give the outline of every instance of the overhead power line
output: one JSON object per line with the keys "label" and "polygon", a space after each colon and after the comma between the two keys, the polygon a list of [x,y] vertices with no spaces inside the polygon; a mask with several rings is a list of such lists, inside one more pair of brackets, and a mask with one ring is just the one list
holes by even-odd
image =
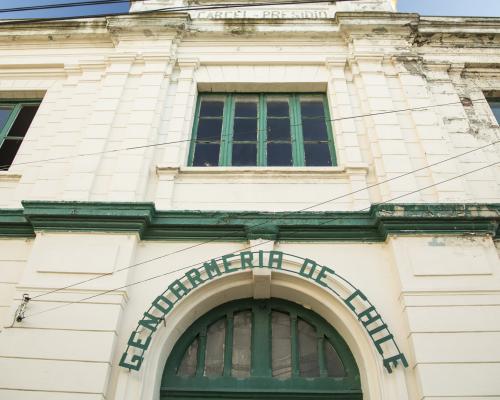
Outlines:
{"label": "overhead power line", "polygon": [[[61,305],[27,315],[22,319],[24,319],[50,312],[75,304],[82,304],[89,300],[120,290],[156,279],[203,264],[203,262],[199,262],[194,264],[173,270],[122,286],[92,295],[76,301],[66,302]],[[453,180],[491,167],[500,164],[500,160],[482,167],[463,173],[430,185],[425,186],[410,192],[403,194],[377,204],[385,204],[390,202],[442,184],[449,182]],[[261,246],[266,243],[272,242],[272,240],[267,240],[267,241],[241,249],[241,251],[250,249],[256,247]],[[322,225],[335,220],[335,218],[323,222],[317,225]],[[359,212],[369,210],[369,207],[367,207],[356,211]],[[36,297],[31,298],[35,299]]]}
{"label": "overhead power line", "polygon": [[[130,14],[124,13],[90,14],[92,15],[65,17],[45,18],[16,19],[0,23],[0,26],[5,24],[18,24],[57,21],[79,19],[87,19],[103,17],[111,17],[129,15],[138,15],[154,13],[163,13],[204,10],[217,9],[242,8],[288,5],[325,3],[330,3],[330,1],[320,0],[291,0],[289,1],[266,2],[254,3],[239,3],[217,4],[209,4],[201,6],[190,6],[168,7],[148,10],[136,11]],[[337,0],[334,2],[356,2],[361,0]]]}
{"label": "overhead power line", "polygon": [[[232,231],[213,239],[185,247],[175,251],[168,253],[134,264],[116,270],[110,273],[100,275],[62,287],[31,297],[35,299],[54,293],[74,287],[130,269],[176,254],[207,244],[227,238],[229,238],[236,233],[236,231]],[[293,215],[294,213],[307,211],[317,207],[375,187],[404,177],[429,168],[438,165],[442,164],[485,148],[500,143],[500,140],[488,144],[429,165],[397,176],[359,189],[345,194],[316,203],[313,205],[294,211],[288,212],[284,215]],[[258,224],[253,225],[249,228],[255,228],[275,220],[284,219],[284,217],[271,217]]]}
{"label": "overhead power line", "polygon": [[[55,157],[37,160],[33,160],[24,162],[13,163],[8,165],[0,165],[0,170],[13,166],[26,165],[47,162],[57,161],[82,157],[93,156],[124,151],[136,150],[141,149],[171,145],[187,142],[191,142],[196,139],[190,138],[192,139],[187,139],[150,144],[137,146],[133,146],[96,152],[79,154],[68,156]],[[418,107],[384,111],[377,112],[352,116],[329,119],[325,118],[324,120],[328,122],[336,122],[346,120],[397,113],[401,112],[418,111],[453,105],[458,105],[462,104],[459,100],[458,102],[454,102]],[[214,139],[212,140],[223,139],[222,135],[204,139],[204,141]],[[473,99],[470,101],[479,102],[488,102],[484,99]],[[302,125],[302,123],[298,124],[290,124],[290,127]],[[249,131],[247,132],[239,132],[242,133],[254,133]],[[257,130],[257,132],[261,132],[261,130]]]}
{"label": "overhead power line", "polygon": [[1,8],[0,13],[8,13],[15,12],[32,11],[49,9],[53,9],[86,6],[105,5],[119,3],[129,3],[136,2],[142,0],[90,0],[86,1],[63,3],[55,3],[39,5],[18,7]]}

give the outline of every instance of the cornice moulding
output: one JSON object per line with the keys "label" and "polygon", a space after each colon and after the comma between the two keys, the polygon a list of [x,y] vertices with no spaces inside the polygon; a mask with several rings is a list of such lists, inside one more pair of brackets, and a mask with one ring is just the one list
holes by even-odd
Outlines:
{"label": "cornice moulding", "polygon": [[361,241],[378,242],[385,241],[388,235],[486,235],[495,238],[500,234],[500,204],[373,204],[369,211],[337,212],[258,212],[174,210],[168,211],[156,210],[153,203],[48,202],[44,201],[24,201],[22,209],[0,209],[0,237],[34,237],[37,232],[81,232],[136,233],[144,240],[201,240],[239,242],[261,238],[265,239],[287,241]]}

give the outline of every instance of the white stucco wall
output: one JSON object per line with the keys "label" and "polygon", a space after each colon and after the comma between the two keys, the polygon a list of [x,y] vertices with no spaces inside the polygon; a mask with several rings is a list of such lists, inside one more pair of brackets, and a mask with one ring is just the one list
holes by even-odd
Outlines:
{"label": "white stucco wall", "polygon": [[[433,164],[498,140],[499,130],[482,92],[500,90],[500,55],[497,38],[485,39],[497,31],[500,21],[427,18],[386,13],[364,15],[344,13],[333,19],[272,20],[255,18],[245,25],[233,18],[135,16],[34,27],[26,25],[0,29],[0,98],[44,98],[11,169],[0,173],[0,208],[21,208],[21,200],[153,201],[158,209],[294,211],[339,197],[312,210],[354,211],[396,198],[398,202],[499,202],[500,180],[498,166],[442,182],[499,160],[498,146],[491,146],[437,165]],[[177,276],[173,274],[125,289],[127,284],[247,247],[248,243],[223,242],[211,243],[121,272],[113,271],[194,245],[183,241],[142,241],[134,234],[39,232],[31,239],[0,238],[0,390],[0,399],[154,399],[158,394],[158,377],[170,349],[184,329],[205,310],[228,300],[253,295],[251,279],[243,275],[216,282],[190,295],[169,318],[169,327],[158,332],[142,372],[128,372],[117,365],[129,336],[149,303]],[[273,276],[271,294],[310,306],[343,333],[361,367],[365,399],[373,400],[490,399],[500,397],[500,352],[500,268],[496,243],[488,236],[413,236],[390,236],[385,243],[276,243],[274,248],[329,264],[364,291],[387,321],[411,366],[389,375],[359,324],[335,299],[320,290]],[[198,168],[186,165],[197,92],[214,90],[307,92],[312,89],[327,93],[339,166],[328,168]],[[30,301],[27,314],[41,313],[18,324],[12,320],[23,293],[38,295],[100,275],[110,275]],[[389,179],[418,169],[417,173],[385,183]],[[472,105],[461,105],[463,97],[472,98]],[[415,43],[415,31],[419,29],[421,42]],[[349,194],[371,184],[370,190]],[[98,294],[81,305],[79,300]],[[407,195],[432,184],[437,186]]]}

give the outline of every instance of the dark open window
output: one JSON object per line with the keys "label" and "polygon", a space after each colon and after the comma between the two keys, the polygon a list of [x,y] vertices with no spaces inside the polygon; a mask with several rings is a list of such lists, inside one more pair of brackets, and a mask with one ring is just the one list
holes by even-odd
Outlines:
{"label": "dark open window", "polygon": [[329,398],[349,400],[362,399],[358,369],[349,348],[333,327],[316,314],[294,303],[273,299],[269,300],[241,300],[225,304],[204,315],[187,330],[175,346],[167,362],[162,378],[161,399],[213,398],[254,399],[258,395],[267,400],[280,398],[309,399]]}
{"label": "dark open window", "polygon": [[318,94],[199,94],[190,157],[190,165],[197,166],[331,166],[336,165],[335,154],[327,103],[324,95]]}
{"label": "dark open window", "polygon": [[12,163],[26,134],[31,123],[39,107],[39,102],[0,102],[0,170],[8,170]]}
{"label": "dark open window", "polygon": [[496,119],[497,123],[499,123],[500,125],[500,98],[488,98],[487,100],[490,107]]}

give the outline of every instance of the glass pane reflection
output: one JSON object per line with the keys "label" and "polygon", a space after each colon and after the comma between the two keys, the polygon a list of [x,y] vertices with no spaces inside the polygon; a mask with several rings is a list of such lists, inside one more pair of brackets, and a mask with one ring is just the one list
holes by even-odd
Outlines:
{"label": "glass pane reflection", "polygon": [[345,370],[342,362],[336,351],[330,342],[325,338],[324,343],[325,362],[328,376],[331,377],[345,377]]}
{"label": "glass pane reflection", "polygon": [[212,324],[207,330],[205,362],[205,368],[204,375],[209,377],[218,376],[222,376],[224,363],[224,354],[225,340],[226,322],[225,318],[220,320]]}
{"label": "glass pane reflection", "polygon": [[233,340],[232,363],[231,376],[239,378],[245,378],[250,376],[251,360],[251,342],[252,320],[252,311],[243,311],[234,315],[233,324]]}
{"label": "glass pane reflection", "polygon": [[298,329],[299,364],[300,377],[319,377],[320,372],[319,369],[318,346],[318,339],[316,334],[316,330],[313,326],[301,319],[298,319],[297,329]]}
{"label": "glass pane reflection", "polygon": [[290,317],[288,314],[275,311],[272,311],[271,316],[272,340],[272,376],[281,379],[286,379],[291,377],[292,368],[291,367],[291,322]]}
{"label": "glass pane reflection", "polygon": [[199,339],[197,336],[195,339],[187,349],[185,353],[181,363],[178,369],[177,375],[184,377],[191,377],[195,376],[197,367],[197,358]]}

